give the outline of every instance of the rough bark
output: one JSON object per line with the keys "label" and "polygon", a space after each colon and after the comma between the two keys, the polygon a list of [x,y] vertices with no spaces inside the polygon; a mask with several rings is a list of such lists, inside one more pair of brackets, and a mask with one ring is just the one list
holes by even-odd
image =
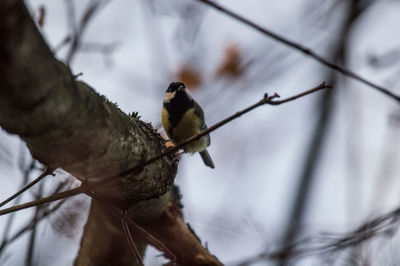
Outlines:
{"label": "rough bark", "polygon": [[[124,114],[117,106],[98,94],[86,84],[75,79],[68,67],[56,60],[41,36],[22,1],[12,0],[1,0],[0,5],[0,126],[10,133],[18,134],[26,143],[34,158],[46,165],[56,165],[69,172],[82,181],[93,182],[109,176],[113,176],[162,152],[165,148],[164,141],[151,126],[134,117]],[[177,206],[176,196],[171,188],[177,169],[177,162],[169,156],[161,159],[145,167],[139,172],[130,174],[102,187],[96,188],[96,193],[116,206],[123,206],[129,210],[129,217],[138,221],[149,233],[158,237],[169,249],[173,251],[179,265],[216,265],[220,264],[204,247],[184,222],[180,211],[171,212],[171,205]],[[75,265],[126,265],[134,263],[135,259],[122,232],[121,220],[99,203],[93,202]],[[135,239],[143,252],[146,242],[140,237]],[[179,244],[181,249],[174,248]]]}
{"label": "rough bark", "polygon": [[[48,47],[44,42],[21,1],[2,1],[0,34],[2,43],[0,62],[0,125],[9,132],[17,134],[26,142],[33,156],[45,165],[58,165],[81,180],[95,181],[119,172],[140,163],[164,150],[163,140],[152,127],[134,117],[128,116],[118,109],[117,106],[98,94],[86,84],[75,80],[69,69],[55,59]],[[156,197],[166,192],[172,184],[176,171],[176,164],[169,158],[165,158],[145,167],[140,173],[132,175],[102,189],[103,195],[117,200],[132,202]]]}

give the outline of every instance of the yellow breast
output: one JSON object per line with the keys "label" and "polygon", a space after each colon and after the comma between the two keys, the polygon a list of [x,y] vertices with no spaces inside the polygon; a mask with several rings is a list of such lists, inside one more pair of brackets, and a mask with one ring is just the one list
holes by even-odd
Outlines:
{"label": "yellow breast", "polygon": [[[164,107],[162,113],[162,123],[166,132],[168,136],[174,143],[178,143],[200,132],[201,121],[197,117],[194,113],[194,109],[189,109],[183,116],[175,128],[172,128],[172,132],[173,136],[169,135],[171,125],[168,119],[168,114]],[[198,140],[191,143],[184,148],[185,152],[189,152],[193,153],[205,150],[207,148],[208,142],[206,137],[203,137]]]}
{"label": "yellow breast", "polygon": [[181,119],[175,128],[173,128],[173,135],[174,141],[179,142],[196,134],[200,132],[200,122],[196,115],[194,113],[194,109],[189,109],[189,110],[185,112]]}
{"label": "yellow breast", "polygon": [[168,119],[168,114],[167,110],[163,107],[162,109],[161,118],[162,124],[167,135],[170,139],[171,139],[170,133],[169,135],[171,125]]}

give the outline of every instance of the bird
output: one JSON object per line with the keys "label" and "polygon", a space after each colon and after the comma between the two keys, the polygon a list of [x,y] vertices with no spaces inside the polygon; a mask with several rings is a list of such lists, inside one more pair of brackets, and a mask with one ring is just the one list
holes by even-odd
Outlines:
{"label": "bird", "polygon": [[[164,96],[161,116],[162,124],[167,135],[174,144],[178,143],[190,137],[199,133],[207,128],[204,117],[204,112],[198,103],[194,100],[185,86],[182,82],[172,82],[168,87]],[[206,148],[210,145],[210,136],[207,134],[189,144],[183,148],[184,152],[191,153],[199,152],[200,155],[205,165],[211,168],[215,168],[213,161]]]}

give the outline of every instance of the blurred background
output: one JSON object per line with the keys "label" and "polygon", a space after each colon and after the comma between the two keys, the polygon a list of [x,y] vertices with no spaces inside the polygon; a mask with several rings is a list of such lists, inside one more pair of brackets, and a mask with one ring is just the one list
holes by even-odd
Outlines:
{"label": "blurred background", "polygon": [[[185,217],[208,248],[226,265],[400,265],[399,237],[396,233],[397,219],[383,225],[372,240],[322,252],[322,246],[342,237],[370,219],[398,208],[400,195],[399,169],[400,107],[396,101],[377,91],[321,65],[314,60],[268,37],[197,1],[189,0],[25,0],[49,47],[60,60],[69,64],[74,74],[114,102],[125,112],[138,112],[144,121],[149,122],[163,134],[160,116],[164,92],[171,81],[183,81],[203,108],[209,126],[261,99],[265,93],[276,93],[285,98],[309,89],[325,81],[333,85],[333,90],[319,92],[280,106],[263,106],[211,133],[210,153],[216,166],[215,170],[205,167],[197,154],[182,156],[176,181],[182,191]],[[318,54],[400,94],[400,0],[247,0],[224,0],[219,3],[270,30],[311,49]],[[0,217],[0,265],[71,265],[77,252],[90,201],[87,196],[79,196],[41,208],[26,210]],[[42,166],[33,160],[24,142],[0,129],[0,194],[3,200],[40,174]],[[77,185],[69,174],[58,170],[55,177],[49,177],[12,204],[28,201]],[[277,257],[270,255],[293,242],[296,248],[312,247],[287,261],[287,253]],[[145,260],[146,265],[160,265],[166,262],[154,248],[148,248]]]}

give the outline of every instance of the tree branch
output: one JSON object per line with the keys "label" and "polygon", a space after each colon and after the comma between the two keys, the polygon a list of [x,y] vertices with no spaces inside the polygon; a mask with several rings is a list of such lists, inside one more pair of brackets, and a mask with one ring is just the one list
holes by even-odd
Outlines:
{"label": "tree branch", "polygon": [[[131,248],[131,250],[133,254],[136,258],[139,265],[144,266],[144,264],[140,253],[137,247],[136,246],[135,242],[133,239],[132,234],[129,228],[129,226],[127,220],[126,214],[122,217],[121,218],[121,222],[124,233],[129,244]],[[126,213],[125,209],[124,212],[125,213]]]}
{"label": "tree branch", "polygon": [[288,259],[293,259],[313,255],[331,253],[344,250],[370,240],[375,237],[383,236],[386,237],[392,237],[394,234],[399,224],[400,218],[400,206],[392,211],[365,222],[354,230],[344,234],[325,233],[325,234],[305,238],[297,241],[281,249],[271,252],[263,252],[235,264],[233,265],[242,266],[249,265],[263,259],[267,259],[278,260],[283,258]]}
{"label": "tree branch", "polygon": [[[18,165],[20,169],[23,174],[23,178],[21,185],[22,187],[27,184],[31,173],[34,169],[35,168],[36,160],[35,161],[32,157],[30,164],[26,166],[25,163],[25,158],[22,154],[22,150],[21,148],[18,163]],[[13,224],[15,216],[15,212],[14,214],[8,216],[7,219],[3,232],[2,240],[2,244],[1,247],[7,240]],[[20,204],[21,198],[17,198],[14,203],[16,205]],[[1,248],[0,250],[0,255],[1,253]]]}
{"label": "tree branch", "polygon": [[240,15],[220,5],[213,1],[209,0],[196,0],[216,9],[217,10],[239,21],[261,33],[272,38],[273,39],[294,49],[301,52],[310,57],[314,59],[320,63],[345,75],[379,91],[384,94],[394,99],[398,102],[400,102],[400,96],[392,92],[386,88],[382,86],[376,84],[364,78],[352,71],[346,68],[340,66],[332,62],[320,55],[314,52],[309,48],[305,47],[300,44],[290,40],[259,25]]}
{"label": "tree branch", "polygon": [[[26,232],[33,229],[40,221],[48,216],[58,210],[67,199],[64,199],[59,202],[50,208],[46,209],[45,208],[41,208],[38,216],[34,216],[25,226],[21,228],[10,237],[6,236],[4,237],[2,242],[0,246],[0,256],[8,244],[16,240]],[[68,182],[61,182],[54,191],[54,193],[55,193],[61,190],[67,186],[68,186]]]}
{"label": "tree branch", "polygon": [[129,240],[131,247],[133,243],[133,249],[135,249],[134,253],[139,259],[138,263],[143,264],[141,257],[129,232],[129,225],[133,226],[135,230],[143,234],[147,241],[151,243],[155,247],[162,251],[166,254],[167,258],[170,258],[175,264],[176,260],[176,257],[165,245],[152,235],[141,227],[136,224],[133,220],[129,218],[127,214],[127,210],[118,211],[117,209],[109,204],[98,196],[92,191],[91,196],[99,202],[116,216],[120,218],[123,223],[124,234],[129,233]]}
{"label": "tree branch", "polygon": [[64,204],[66,199],[61,200],[63,201],[58,202],[55,206],[51,208],[46,210],[42,210],[38,216],[34,216],[28,223],[11,236],[3,241],[0,246],[0,254],[3,252],[4,248],[12,242],[16,240],[25,233],[34,228],[37,224],[39,222],[53,213],[57,210]]}
{"label": "tree branch", "polygon": [[332,87],[324,82],[319,85],[311,89],[285,99],[279,100],[273,100],[276,98],[281,97],[276,93],[271,96],[265,95],[260,101],[240,111],[217,123],[203,131],[179,143],[175,146],[158,155],[153,157],[139,165],[135,166],[117,174],[106,178],[97,182],[87,183],[89,182],[84,182],[80,187],[56,194],[34,201],[11,207],[6,209],[0,210],[0,216],[3,215],[49,202],[56,201],[66,197],[69,197],[84,193],[91,197],[92,191],[118,178],[138,171],[142,169],[146,166],[166,156],[173,154],[190,143],[219,128],[244,114],[249,112],[256,108],[266,104],[271,105],[278,105],[293,101],[300,98],[323,89],[332,88]]}
{"label": "tree branch", "polygon": [[2,207],[8,203],[9,202],[16,198],[26,191],[39,182],[45,177],[49,175],[53,175],[54,177],[53,171],[57,168],[53,167],[47,167],[47,168],[44,172],[31,182],[25,186],[17,192],[2,202],[0,203],[0,207]]}
{"label": "tree branch", "polygon": [[[80,48],[83,35],[89,23],[93,18],[96,13],[98,12],[101,5],[105,3],[109,3],[111,1],[95,0],[90,1],[84,13],[81,18],[80,22],[78,26],[75,25],[75,9],[74,4],[72,0],[66,0],[68,8],[68,15],[73,33],[72,36],[72,42],[69,50],[67,54],[65,62],[69,65],[76,53]],[[65,40],[69,39],[67,37]]]}
{"label": "tree branch", "polygon": [[0,211],[0,216],[10,213],[33,207],[44,204],[56,201],[73,196],[83,193],[84,193],[84,190],[82,186],[62,192],[53,194],[50,196],[36,200],[18,205],[8,208],[4,209]]}

